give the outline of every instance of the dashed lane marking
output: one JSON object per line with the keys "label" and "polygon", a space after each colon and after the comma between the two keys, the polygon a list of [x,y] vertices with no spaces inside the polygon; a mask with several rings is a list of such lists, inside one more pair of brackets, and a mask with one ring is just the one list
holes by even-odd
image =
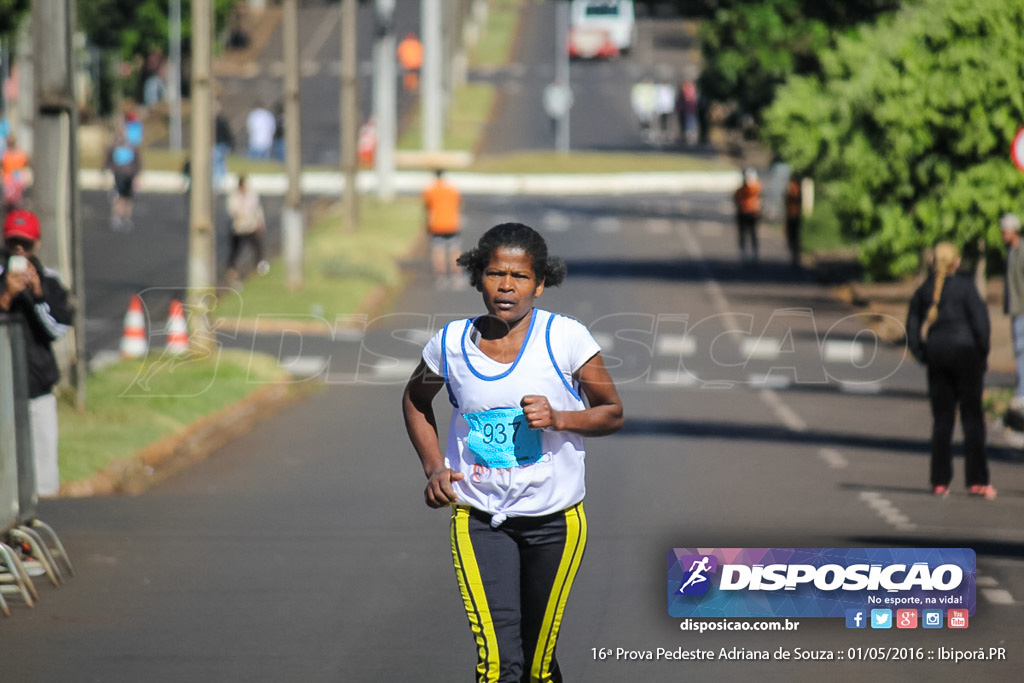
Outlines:
{"label": "dashed lane marking", "polygon": [[655,346],[655,354],[676,357],[683,356],[691,356],[695,355],[697,349],[696,340],[692,336],[686,335],[664,334],[658,336]]}
{"label": "dashed lane marking", "polygon": [[741,344],[741,352],[744,358],[750,359],[769,360],[774,360],[779,356],[780,340],[768,337],[763,337],[756,339],[744,339]]}
{"label": "dashed lane marking", "polygon": [[770,407],[778,418],[785,426],[793,431],[800,432],[805,432],[808,428],[807,424],[787,405],[783,402],[773,390],[769,388],[761,389],[760,395],[761,399]]}
{"label": "dashed lane marking", "polygon": [[826,341],[823,346],[823,357],[826,362],[841,362],[856,365],[863,363],[864,353],[864,349],[862,344],[858,342],[840,341]]}
{"label": "dashed lane marking", "polygon": [[837,449],[831,448],[821,448],[819,451],[819,455],[825,462],[828,466],[834,469],[842,469],[848,467],[848,460]]}
{"label": "dashed lane marking", "polygon": [[914,530],[918,527],[890,501],[877,492],[873,491],[864,491],[859,494],[860,499],[876,512],[883,520],[901,531],[910,531]]}

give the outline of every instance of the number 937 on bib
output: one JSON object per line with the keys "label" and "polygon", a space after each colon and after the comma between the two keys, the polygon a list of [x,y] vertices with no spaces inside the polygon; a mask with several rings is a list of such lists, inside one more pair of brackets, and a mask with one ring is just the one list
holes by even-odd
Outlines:
{"label": "number 937 on bib", "polygon": [[501,408],[478,412],[462,414],[469,426],[467,445],[474,455],[478,464],[493,468],[508,468],[532,464],[538,461],[542,456],[541,431],[530,428],[521,408]]}

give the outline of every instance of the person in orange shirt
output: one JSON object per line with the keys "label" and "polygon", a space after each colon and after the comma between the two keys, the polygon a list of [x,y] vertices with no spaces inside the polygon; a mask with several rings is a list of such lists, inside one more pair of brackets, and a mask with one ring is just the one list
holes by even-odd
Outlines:
{"label": "person in orange shirt", "polygon": [[414,33],[407,33],[397,47],[397,57],[405,73],[403,77],[403,87],[408,91],[415,91],[418,87],[418,76],[423,62],[423,47]]}
{"label": "person in orange shirt", "polygon": [[460,226],[461,194],[455,186],[445,180],[443,171],[438,168],[435,172],[435,181],[425,189],[422,196],[426,214],[426,225],[431,243],[431,256],[436,285],[440,290],[450,287],[457,288],[463,284],[456,261],[461,249]]}
{"label": "person in orange shirt", "polygon": [[755,169],[749,168],[744,171],[743,183],[734,194],[734,202],[736,206],[738,226],[738,237],[741,260],[746,262],[747,258],[746,244],[749,239],[752,250],[752,259],[755,264],[758,260],[758,246],[757,227],[761,212],[761,185]]}
{"label": "person in orange shirt", "polygon": [[16,138],[12,135],[8,137],[6,147],[0,160],[2,167],[3,202],[6,212],[21,207],[24,197],[24,191],[27,184],[27,169],[30,163],[29,157],[23,148],[18,147]]}

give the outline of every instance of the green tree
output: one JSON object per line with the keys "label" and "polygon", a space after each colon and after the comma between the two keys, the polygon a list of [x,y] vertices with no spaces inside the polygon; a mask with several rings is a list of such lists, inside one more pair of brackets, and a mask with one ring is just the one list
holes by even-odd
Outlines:
{"label": "green tree", "polygon": [[30,0],[0,0],[0,38],[11,36],[14,32],[30,5]]}
{"label": "green tree", "polygon": [[738,110],[759,120],[761,112],[773,99],[775,90],[792,74],[818,74],[822,70],[817,53],[832,46],[840,35],[899,7],[901,0],[690,0],[679,2],[685,11],[702,19],[699,34],[704,65],[700,79],[700,87],[704,96],[717,101],[734,103]]}
{"label": "green tree", "polygon": [[1015,208],[1022,178],[1009,159],[1012,136],[1024,122],[1024,3],[1001,0],[927,0],[901,11],[892,21],[840,40],[835,50],[822,53],[823,77],[797,77],[781,89],[774,104],[765,113],[765,139],[796,170],[814,175],[847,235],[860,240],[860,258],[874,277],[904,276],[919,268],[921,251],[944,238],[966,246],[983,237],[990,245],[999,243],[998,216]]}
{"label": "green tree", "polygon": [[[122,58],[145,54],[155,47],[160,48],[166,54],[168,47],[168,24],[169,0],[89,0],[78,4],[78,23],[91,43],[103,49],[119,51]],[[224,27],[237,0],[214,0],[215,24],[218,30]],[[191,35],[191,0],[182,0],[182,38],[186,43]],[[9,2],[14,0],[0,0]]]}

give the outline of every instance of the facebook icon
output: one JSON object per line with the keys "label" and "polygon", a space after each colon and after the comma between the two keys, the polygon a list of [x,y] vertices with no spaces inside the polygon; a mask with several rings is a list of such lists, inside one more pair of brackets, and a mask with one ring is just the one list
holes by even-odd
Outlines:
{"label": "facebook icon", "polygon": [[867,622],[866,611],[862,609],[846,609],[846,628],[863,629],[867,627]]}

